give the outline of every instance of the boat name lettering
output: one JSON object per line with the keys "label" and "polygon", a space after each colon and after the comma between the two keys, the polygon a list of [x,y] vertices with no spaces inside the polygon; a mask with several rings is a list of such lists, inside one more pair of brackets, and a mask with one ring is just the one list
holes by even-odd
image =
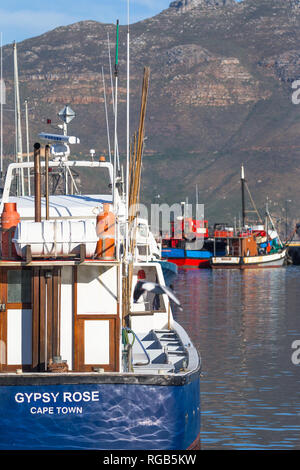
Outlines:
{"label": "boat name lettering", "polygon": [[294,340],[291,346],[295,350],[292,355],[291,358],[293,364],[295,365],[299,365],[300,363],[300,340]]}
{"label": "boat name lettering", "polygon": [[51,402],[56,403],[61,400],[63,403],[82,402],[92,402],[99,401],[100,399],[99,391],[85,391],[81,392],[77,391],[73,392],[68,392],[57,392],[56,393],[50,392],[42,392],[44,393],[37,392],[33,392],[29,393],[25,392],[19,392],[15,394],[15,401],[18,403],[37,403],[35,402],[49,403]]}

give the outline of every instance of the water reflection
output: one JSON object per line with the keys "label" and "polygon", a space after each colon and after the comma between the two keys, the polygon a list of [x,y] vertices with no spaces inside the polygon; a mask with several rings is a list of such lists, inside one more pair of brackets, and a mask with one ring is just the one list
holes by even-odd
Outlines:
{"label": "water reflection", "polygon": [[291,360],[292,350],[291,345],[294,340],[300,338],[299,290],[300,282],[300,267],[292,266],[287,268],[243,271],[235,270],[200,270],[180,271],[174,286],[184,308],[182,312],[176,312],[175,316],[186,329],[201,352],[203,367],[203,372],[201,396],[202,400],[202,430],[201,437],[202,447],[208,449],[300,449],[300,365],[294,365]]}

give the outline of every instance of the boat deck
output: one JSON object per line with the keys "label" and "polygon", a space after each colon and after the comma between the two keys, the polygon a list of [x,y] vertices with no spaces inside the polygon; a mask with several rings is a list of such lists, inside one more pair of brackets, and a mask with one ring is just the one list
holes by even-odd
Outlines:
{"label": "boat deck", "polygon": [[[153,330],[146,334],[136,334],[136,338],[134,342],[132,358],[133,372],[105,372],[101,370],[93,372],[79,372],[73,371],[57,373],[58,372],[8,372],[0,373],[0,385],[35,385],[68,384],[116,383],[168,385],[181,385],[192,380],[194,375],[198,373],[201,368],[201,362],[199,354],[193,345],[189,342],[184,341],[189,337],[182,336],[183,330],[178,333],[174,330],[163,329],[161,330]],[[178,324],[177,327],[182,329]]]}
{"label": "boat deck", "polygon": [[145,335],[137,335],[141,342],[135,341],[133,348],[133,368],[135,373],[145,373],[150,372],[154,374],[177,373],[181,371],[187,370],[189,361],[188,352],[186,348],[181,341],[177,333],[173,330],[152,330],[151,332]]}

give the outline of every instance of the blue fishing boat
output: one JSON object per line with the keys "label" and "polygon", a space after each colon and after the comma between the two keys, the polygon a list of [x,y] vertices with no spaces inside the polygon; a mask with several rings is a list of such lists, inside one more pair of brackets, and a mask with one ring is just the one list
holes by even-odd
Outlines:
{"label": "blue fishing boat", "polygon": [[[123,241],[113,233],[99,232],[100,221],[115,217],[112,200],[108,195],[49,195],[48,218],[45,200],[38,210],[36,197],[27,195],[11,196],[6,182],[1,208],[2,218],[2,251],[0,263],[1,312],[0,321],[0,440],[0,449],[186,449],[198,445],[200,428],[200,360],[196,350],[186,333],[174,320],[168,295],[145,292],[137,302],[132,301],[132,291],[139,280],[148,281],[160,286],[166,286],[161,264],[153,261],[143,262],[136,259],[130,264],[125,264],[120,256],[120,247]],[[124,303],[124,284],[129,275],[127,270],[131,271],[131,296],[128,311]],[[94,171],[111,169],[109,162],[88,162]],[[28,164],[12,164],[8,171],[8,179],[21,168],[28,169]],[[58,168],[58,162],[50,161],[49,166],[53,172]],[[75,162],[68,161],[64,163],[70,170]],[[99,210],[98,216],[92,215],[96,206]],[[76,161],[77,171],[81,163]]]}
{"label": "blue fishing boat", "polygon": [[[70,159],[70,146],[80,140],[67,134],[66,124],[72,110],[66,106],[61,114],[65,132],[61,135],[42,133],[34,148],[34,161],[13,163],[8,166],[0,209],[1,219],[0,293],[0,450],[147,450],[198,449],[200,444],[200,377],[201,361],[197,351],[185,330],[174,319],[173,308],[182,308],[178,299],[167,286],[159,259],[142,259],[136,247],[137,214],[129,214],[128,208],[138,202],[143,137],[144,131],[140,125],[139,139],[127,193],[123,191],[125,184],[116,172],[116,160],[112,163],[104,158],[79,160]],[[100,193],[86,193],[79,186],[80,176],[92,172],[108,191]],[[140,122],[143,122],[150,70],[145,67]]]}

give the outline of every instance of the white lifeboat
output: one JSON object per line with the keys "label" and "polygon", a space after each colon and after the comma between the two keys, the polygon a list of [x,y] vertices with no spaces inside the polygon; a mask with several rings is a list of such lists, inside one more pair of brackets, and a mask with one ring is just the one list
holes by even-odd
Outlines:
{"label": "white lifeboat", "polygon": [[13,240],[18,255],[21,257],[26,257],[26,246],[30,245],[32,256],[58,256],[75,255],[80,253],[80,245],[84,244],[86,251],[86,257],[93,257],[96,247],[98,239],[97,235],[95,222],[92,220],[83,220],[79,221],[67,220],[46,220],[41,222],[27,221],[21,221],[17,226]]}

